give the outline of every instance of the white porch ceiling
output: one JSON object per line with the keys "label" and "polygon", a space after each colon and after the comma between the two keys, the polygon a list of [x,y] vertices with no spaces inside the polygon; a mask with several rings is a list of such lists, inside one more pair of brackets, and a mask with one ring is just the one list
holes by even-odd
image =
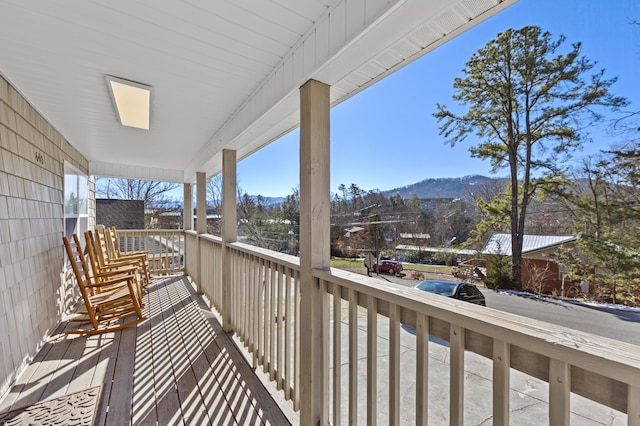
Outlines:
{"label": "white porch ceiling", "polygon": [[[238,159],[242,159],[299,125],[298,87],[311,78],[330,84],[332,105],[342,101],[517,0],[172,0],[0,0],[0,72],[58,131],[90,161],[90,174],[178,182],[195,182],[195,172],[206,172],[209,177],[221,171],[221,149],[236,149]],[[104,78],[107,74],[151,85],[154,89],[150,132],[119,125]]]}

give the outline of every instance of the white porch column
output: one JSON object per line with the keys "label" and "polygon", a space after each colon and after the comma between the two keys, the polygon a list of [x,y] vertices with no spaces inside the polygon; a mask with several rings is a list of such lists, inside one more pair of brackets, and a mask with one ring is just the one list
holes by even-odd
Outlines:
{"label": "white porch column", "polygon": [[196,200],[197,204],[196,209],[197,218],[196,223],[196,230],[198,234],[205,233],[207,229],[206,206],[206,174],[203,172],[196,172],[196,181],[197,189]]}
{"label": "white porch column", "polygon": [[323,348],[320,311],[321,303],[318,282],[312,276],[312,268],[324,268],[330,266],[330,119],[329,85],[310,79],[300,88],[300,274],[301,290],[300,313],[300,391],[301,405],[300,420],[302,425],[317,425],[327,414],[327,395],[323,394],[322,371]]}
{"label": "white porch column", "polygon": [[[186,231],[190,231],[194,229],[193,222],[193,185],[190,183],[183,183],[183,229]],[[194,253],[193,253],[187,249],[187,245],[185,243],[184,251],[183,255],[184,255],[185,262],[184,266],[186,271],[190,274],[197,274],[197,271],[188,270],[186,259],[198,256],[198,250]]]}
{"label": "white porch column", "polygon": [[[205,234],[207,229],[206,206],[206,173],[197,171],[196,176],[196,230],[198,234]],[[196,290],[198,293],[202,293],[202,280],[203,274],[202,269],[203,265],[202,260],[200,244],[200,239],[198,236],[198,248],[197,259],[198,261],[196,270],[198,271],[198,276],[196,277]]]}
{"label": "white porch column", "polygon": [[184,188],[183,199],[183,228],[186,232],[186,230],[193,230],[193,198],[192,191],[193,191],[191,183],[184,183],[183,188]]}
{"label": "white porch column", "polygon": [[227,332],[231,331],[231,260],[227,250],[226,244],[237,241],[237,215],[236,186],[237,182],[236,167],[236,150],[223,150],[222,167],[222,238],[223,242],[222,251],[222,262],[223,266],[222,277],[222,311],[223,329]]}

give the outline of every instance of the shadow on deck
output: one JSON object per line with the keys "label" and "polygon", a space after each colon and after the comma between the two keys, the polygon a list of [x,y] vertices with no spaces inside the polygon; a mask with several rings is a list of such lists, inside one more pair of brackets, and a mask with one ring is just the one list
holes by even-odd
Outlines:
{"label": "shadow on deck", "polygon": [[[78,325],[66,322],[60,325],[0,403],[0,412],[6,421],[25,413],[24,407],[42,406],[51,413],[51,400],[69,401],[70,396],[94,394],[94,402],[84,402],[86,412],[87,406],[98,425],[143,424],[291,424],[233,343],[203,299],[197,295],[186,275],[155,278],[145,298],[145,322],[121,331],[90,336],[65,335],[64,331]],[[96,388],[100,395],[95,398]]]}

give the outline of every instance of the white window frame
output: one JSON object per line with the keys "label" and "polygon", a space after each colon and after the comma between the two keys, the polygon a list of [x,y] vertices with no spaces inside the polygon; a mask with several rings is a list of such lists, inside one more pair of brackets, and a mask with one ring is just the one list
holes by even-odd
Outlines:
{"label": "white window frame", "polygon": [[89,176],[78,169],[66,161],[64,163],[64,199],[63,203],[64,219],[64,234],[71,242],[73,234],[77,234],[84,247],[84,232],[89,229]]}

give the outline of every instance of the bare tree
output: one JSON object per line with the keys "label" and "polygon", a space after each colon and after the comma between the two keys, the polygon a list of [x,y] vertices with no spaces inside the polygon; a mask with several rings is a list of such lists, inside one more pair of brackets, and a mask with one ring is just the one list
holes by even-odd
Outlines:
{"label": "bare tree", "polygon": [[221,210],[222,192],[222,173],[214,176],[207,182],[206,187],[206,192],[207,206],[212,208],[215,213],[219,214]]}
{"label": "bare tree", "polygon": [[523,283],[523,289],[528,290],[536,294],[542,294],[545,289],[545,284],[551,276],[549,269],[549,264],[545,262],[544,266],[537,264],[527,264],[527,271],[528,277]]}
{"label": "bare tree", "polygon": [[145,206],[155,206],[161,204],[165,204],[167,200],[167,193],[172,190],[178,188],[179,184],[174,183],[129,179],[98,177],[96,184],[96,192],[99,197],[112,199],[135,200],[141,200],[145,202]]}

